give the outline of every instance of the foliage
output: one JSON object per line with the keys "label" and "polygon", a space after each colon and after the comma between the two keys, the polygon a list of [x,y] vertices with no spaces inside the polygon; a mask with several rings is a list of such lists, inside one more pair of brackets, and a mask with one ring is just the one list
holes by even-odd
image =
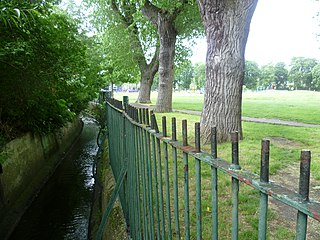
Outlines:
{"label": "foliage", "polygon": [[195,84],[197,89],[203,89],[205,85],[205,67],[206,67],[204,63],[196,63],[194,66],[194,76]]}
{"label": "foliage", "polygon": [[257,87],[258,82],[260,78],[261,72],[257,63],[253,61],[246,60],[245,63],[245,69],[244,84],[246,88],[255,90]]}
{"label": "foliage", "polygon": [[318,63],[312,70],[312,88],[317,91],[320,91],[320,63]]}
{"label": "foliage", "polygon": [[315,59],[300,57],[293,57],[291,61],[291,65],[290,63],[291,68],[289,74],[289,78],[294,84],[296,89],[305,90],[311,90],[313,89],[312,82],[312,70],[317,64],[317,60]]}
{"label": "foliage", "polygon": [[98,37],[99,41],[99,49],[102,61],[101,62],[102,74],[104,79],[106,83],[120,84],[124,82],[136,82],[140,74],[138,65],[134,58],[135,52],[131,49],[130,45],[131,41],[127,29],[120,25],[115,25],[110,26],[102,35]]}
{"label": "foliage", "polygon": [[174,85],[175,89],[177,87],[184,90],[190,89],[190,85],[194,77],[194,70],[192,65],[190,61],[186,61],[185,63],[178,68],[176,69],[175,74]]}
{"label": "foliage", "polygon": [[264,89],[268,89],[272,88],[273,84],[274,84],[275,74],[275,69],[274,65],[270,64],[268,64],[261,67],[261,77],[259,82],[259,86],[260,86]]}
{"label": "foliage", "polygon": [[[3,33],[0,38],[0,130],[9,139],[22,132],[30,131],[47,133],[62,126],[71,119],[85,107],[88,101],[94,97],[94,75],[90,71],[89,64],[86,58],[87,51],[85,45],[86,37],[79,35],[77,26],[72,19],[63,13],[46,5],[46,10],[42,5],[43,1],[39,1],[42,3],[37,5],[38,14],[32,14],[32,21],[21,19],[21,23],[14,28],[3,22],[0,23],[0,28]],[[15,5],[19,10],[25,6]],[[30,4],[29,8],[34,8],[34,4]]]}
{"label": "foliage", "polygon": [[276,64],[274,69],[275,71],[275,81],[276,89],[281,90],[287,89],[288,74],[288,70],[285,67],[285,63],[281,62],[280,62]]}

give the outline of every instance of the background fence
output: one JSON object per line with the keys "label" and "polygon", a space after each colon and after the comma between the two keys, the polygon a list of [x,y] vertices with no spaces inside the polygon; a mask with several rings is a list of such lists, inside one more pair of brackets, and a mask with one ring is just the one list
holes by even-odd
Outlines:
{"label": "background fence", "polygon": [[[238,132],[231,133],[232,162],[230,163],[218,157],[216,135],[216,129],[212,127],[211,140],[211,153],[202,152],[200,142],[200,123],[195,123],[195,140],[194,147],[189,145],[188,138],[187,120],[182,120],[182,141],[177,140],[177,126],[175,117],[171,121],[171,137],[167,132],[167,119],[162,116],[162,132],[160,132],[154,113],[145,108],[138,109],[128,104],[128,98],[124,97],[123,102],[111,98],[107,98],[106,110],[110,161],[117,184],[115,188],[114,196],[107,211],[111,212],[112,204],[118,193],[127,224],[129,235],[132,239],[200,239],[218,239],[219,232],[218,211],[218,172],[231,176],[231,212],[230,216],[232,223],[231,233],[232,239],[238,239],[239,233],[239,181],[250,186],[260,195],[260,202],[258,212],[258,239],[266,239],[267,233],[267,217],[269,197],[281,202],[297,210],[296,239],[306,239],[307,223],[308,216],[320,221],[320,203],[309,199],[309,187],[311,152],[306,150],[301,152],[299,192],[297,193],[273,182],[269,182],[269,139],[262,140],[261,149],[261,165],[260,176],[242,169],[239,164]],[[107,220],[108,213],[106,213],[100,226],[98,237],[100,239]],[[202,199],[210,199],[209,206],[202,204]],[[203,176],[202,172],[211,173]],[[206,208],[211,210],[206,212]]]}

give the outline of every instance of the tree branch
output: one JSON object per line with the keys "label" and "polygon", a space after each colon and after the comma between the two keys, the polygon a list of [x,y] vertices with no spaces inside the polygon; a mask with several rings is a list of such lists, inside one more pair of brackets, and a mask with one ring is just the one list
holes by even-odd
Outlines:
{"label": "tree branch", "polygon": [[143,6],[141,10],[144,15],[151,21],[156,28],[158,28],[158,14],[160,13],[160,9],[158,8],[154,5],[148,0],[146,0],[144,5]]}
{"label": "tree branch", "polygon": [[114,12],[118,15],[125,26],[128,27],[133,23],[129,21],[128,18],[123,15],[117,5],[115,0],[111,0],[111,7]]}

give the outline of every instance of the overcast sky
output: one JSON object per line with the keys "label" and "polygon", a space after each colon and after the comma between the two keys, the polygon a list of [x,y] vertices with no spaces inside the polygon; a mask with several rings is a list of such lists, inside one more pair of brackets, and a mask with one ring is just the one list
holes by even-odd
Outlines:
{"label": "overcast sky", "polygon": [[[247,44],[246,53],[246,59],[256,61],[260,66],[271,62],[276,63],[282,61],[289,65],[291,58],[299,56],[316,58],[320,60],[320,38],[315,35],[320,33],[320,17],[316,20],[315,15],[320,12],[320,2],[313,0],[259,0],[258,4],[251,23],[251,28]],[[206,46],[205,40],[202,40],[194,49],[194,55],[191,61],[196,62],[200,61],[205,62]]]}

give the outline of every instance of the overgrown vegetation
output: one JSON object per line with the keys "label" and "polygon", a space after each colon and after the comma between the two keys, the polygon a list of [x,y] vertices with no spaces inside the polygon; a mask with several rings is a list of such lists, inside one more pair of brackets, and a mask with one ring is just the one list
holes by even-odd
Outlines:
{"label": "overgrown vegetation", "polygon": [[77,22],[60,10],[49,4],[55,1],[2,1],[0,5],[1,12],[0,25],[0,103],[0,134],[2,141],[9,140],[20,134],[28,131],[44,133],[50,132],[62,126],[87,106],[88,101],[94,98],[97,89],[94,69],[88,59],[88,51],[87,44],[93,41],[79,32]]}

